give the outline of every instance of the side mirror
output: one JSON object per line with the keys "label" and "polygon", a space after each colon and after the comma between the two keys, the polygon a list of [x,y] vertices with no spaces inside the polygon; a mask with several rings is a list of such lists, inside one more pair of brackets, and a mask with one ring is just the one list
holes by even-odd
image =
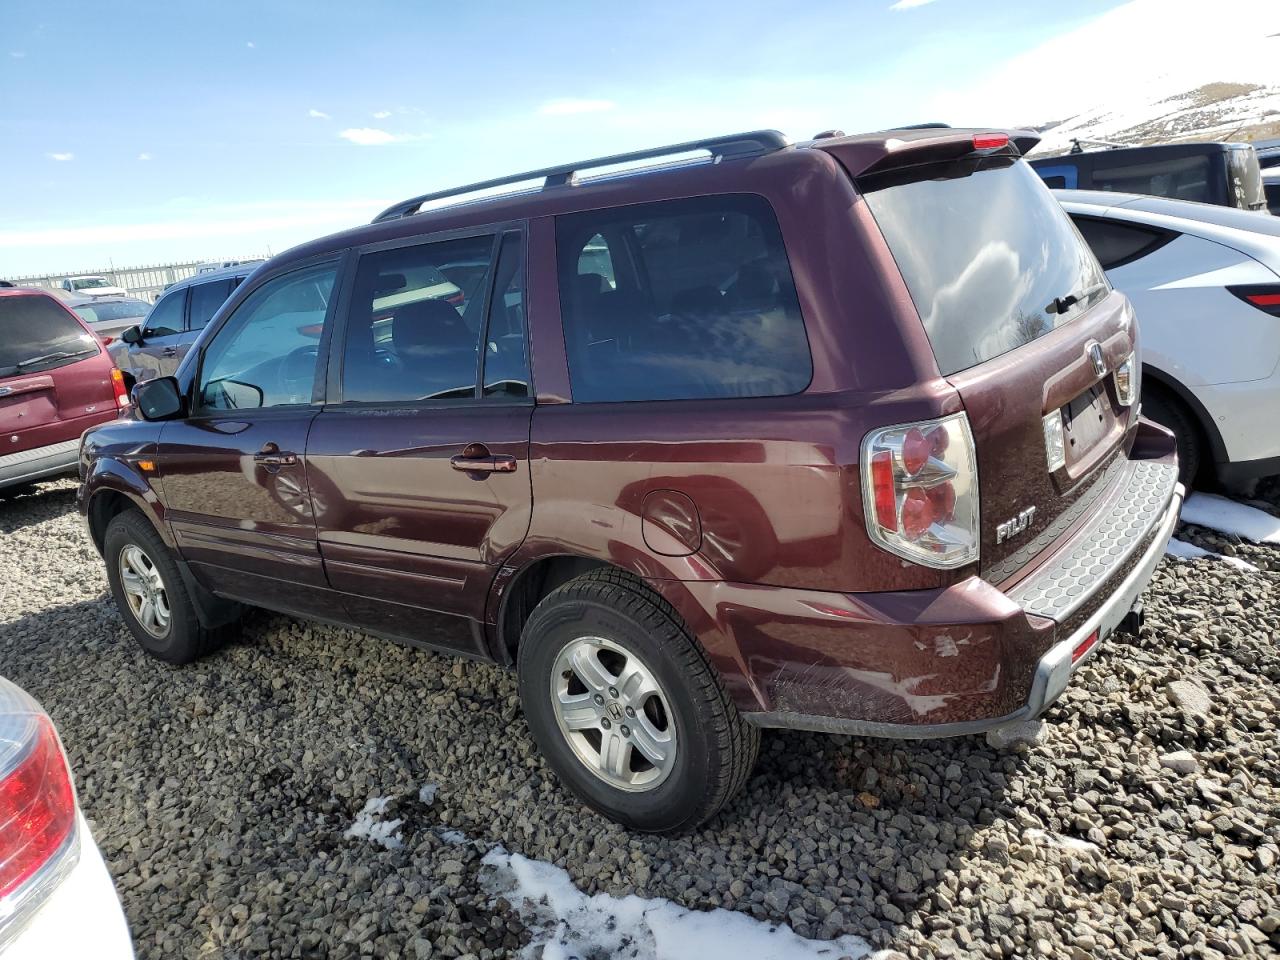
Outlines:
{"label": "side mirror", "polygon": [[120,339],[126,343],[133,345],[141,343],[143,339],[140,327],[135,325],[127,329],[121,334]]}
{"label": "side mirror", "polygon": [[176,379],[172,377],[163,377],[144,381],[135,385],[132,392],[132,400],[134,407],[145,421],[161,421],[179,418],[183,415],[185,404],[179,391]]}

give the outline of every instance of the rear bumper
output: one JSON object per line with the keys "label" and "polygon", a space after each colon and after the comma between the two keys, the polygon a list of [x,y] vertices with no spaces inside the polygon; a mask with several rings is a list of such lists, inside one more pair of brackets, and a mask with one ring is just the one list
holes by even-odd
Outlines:
{"label": "rear bumper", "polygon": [[0,456],[0,487],[4,487],[76,472],[80,442],[78,438],[46,446]]}
{"label": "rear bumper", "polygon": [[1042,713],[1062,694],[1075,667],[1093,654],[1098,644],[1072,663],[1073,652],[1096,632],[1100,642],[1120,625],[1153,575],[1177,521],[1183,497],[1170,438],[1162,431],[1139,446],[1151,459],[1131,461],[1092,508],[1088,518],[1018,582],[998,588],[975,575],[945,589],[852,595],[727,584],[656,581],[652,584],[674,604],[693,628],[747,719],[758,726],[897,738],[932,738],[973,734]]}

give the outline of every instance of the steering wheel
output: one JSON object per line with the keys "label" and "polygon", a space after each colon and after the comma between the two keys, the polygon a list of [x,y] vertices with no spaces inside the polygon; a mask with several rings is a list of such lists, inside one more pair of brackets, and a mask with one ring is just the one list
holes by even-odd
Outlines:
{"label": "steering wheel", "polygon": [[318,353],[318,345],[308,345],[294,349],[281,360],[279,375],[286,393],[295,396],[305,395],[309,398],[314,380]]}

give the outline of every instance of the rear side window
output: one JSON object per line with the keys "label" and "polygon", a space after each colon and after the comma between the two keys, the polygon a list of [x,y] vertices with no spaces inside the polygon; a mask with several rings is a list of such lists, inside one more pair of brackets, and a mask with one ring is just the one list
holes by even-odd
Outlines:
{"label": "rear side window", "polygon": [[343,352],[342,401],[383,403],[472,399],[476,397],[484,303],[494,244],[494,236],[486,235],[396,248],[362,255],[356,273]]}
{"label": "rear side window", "polygon": [[66,309],[46,295],[0,296],[0,377],[51,369],[97,353],[97,342]]}
{"label": "rear side window", "polygon": [[234,289],[235,281],[230,278],[192,285],[190,294],[189,329],[194,331],[203,329]]}
{"label": "rear side window", "polygon": [[562,314],[574,401],[597,402],[779,396],[803,392],[812,377],[812,362],[794,284],[777,220],[763,197],[734,194],[629,206],[557,218],[557,241]]}
{"label": "rear side window", "polygon": [[946,376],[990,360],[1038,338],[1104,298],[1109,289],[1100,266],[1062,208],[1032,169],[1024,162],[998,157],[944,164],[929,164],[861,179],[858,184],[897,262],[928,335],[941,373]]}
{"label": "rear side window", "polygon": [[1142,162],[1126,165],[1106,166],[1096,160],[1092,176],[1092,188],[1099,190],[1153,195],[1200,202],[1215,202],[1217,191],[1211,189],[1212,158],[1205,155]]}
{"label": "rear side window", "polygon": [[1109,270],[1132,262],[1152,252],[1174,238],[1173,233],[1132,224],[1103,219],[1073,215],[1072,219],[1104,269]]}

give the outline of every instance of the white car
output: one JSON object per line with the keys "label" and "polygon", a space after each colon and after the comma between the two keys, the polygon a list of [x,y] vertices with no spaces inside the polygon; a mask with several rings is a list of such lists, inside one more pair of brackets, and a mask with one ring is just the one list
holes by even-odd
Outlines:
{"label": "white car", "polygon": [[125,289],[111,283],[106,277],[94,275],[65,278],[60,285],[62,290],[78,296],[94,298],[109,297],[113,298],[130,296]]}
{"label": "white car", "polygon": [[1177,438],[1184,482],[1212,476],[1229,487],[1280,472],[1280,264],[1280,219],[1268,214],[1199,203],[1120,193],[1060,190],[1055,193],[1099,259],[1113,286],[1127,295],[1137,311],[1142,355],[1142,411],[1146,416],[1172,429]]}
{"label": "white car", "polygon": [[90,957],[106,960],[130,960],[134,956],[127,926],[113,882],[79,808],[67,760],[51,720],[35,700],[10,682],[0,677],[0,960],[43,960]]}

